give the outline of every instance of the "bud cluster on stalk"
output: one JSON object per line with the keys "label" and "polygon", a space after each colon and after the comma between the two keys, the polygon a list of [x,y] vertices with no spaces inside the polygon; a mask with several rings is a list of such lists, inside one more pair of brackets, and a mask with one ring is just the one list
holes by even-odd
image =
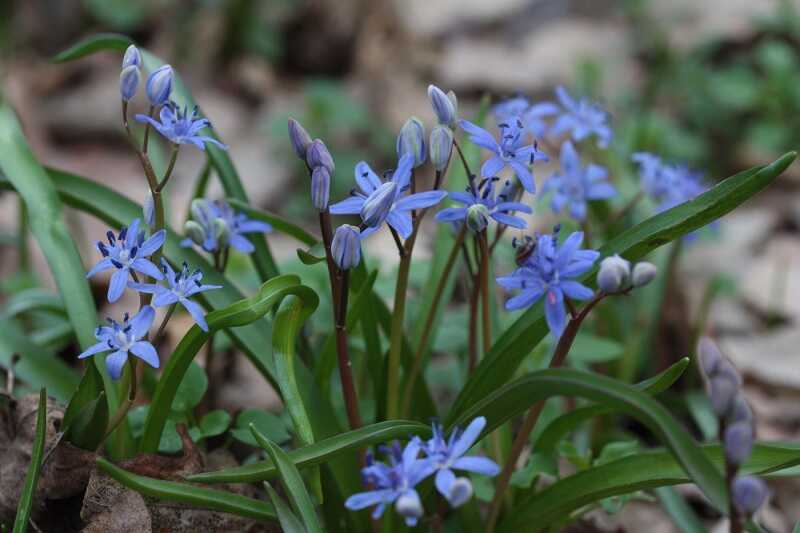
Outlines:
{"label": "bud cluster on stalk", "polygon": [[608,294],[614,294],[622,292],[647,285],[654,279],[657,274],[657,268],[654,264],[647,262],[641,262],[637,263],[631,268],[630,262],[617,255],[613,255],[605,258],[601,262],[597,276],[597,285],[602,292]]}
{"label": "bud cluster on stalk", "polygon": [[[452,154],[454,135],[453,130],[457,122],[457,100],[455,94],[451,91],[446,94],[439,88],[434,85],[428,85],[428,95],[438,123],[431,131],[428,145],[431,163],[437,172],[443,172],[448,164]],[[424,136],[424,129],[422,135]]]}

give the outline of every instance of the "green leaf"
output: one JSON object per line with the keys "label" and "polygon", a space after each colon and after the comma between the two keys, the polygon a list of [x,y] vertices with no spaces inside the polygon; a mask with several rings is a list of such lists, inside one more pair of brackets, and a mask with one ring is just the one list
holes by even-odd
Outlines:
{"label": "green leaf", "polygon": [[231,435],[239,441],[255,447],[260,446],[251,433],[250,426],[254,426],[260,432],[265,435],[271,440],[280,443],[285,443],[291,438],[282,419],[273,414],[262,410],[254,409],[249,409],[242,412],[237,416],[235,429],[231,430]]}
{"label": "green leaf", "polygon": [[222,434],[227,430],[231,423],[231,416],[227,411],[220,409],[211,411],[202,417],[199,424],[199,428],[203,437],[214,437]]}
{"label": "green leaf", "polygon": [[[594,419],[600,416],[616,413],[618,411],[612,406],[604,404],[598,404],[575,409],[551,421],[544,429],[534,444],[534,451],[546,454],[552,454],[556,448],[558,442],[583,422]],[[678,380],[689,364],[689,358],[683,358],[659,374],[633,386],[650,395],[656,395],[670,387],[674,382]]]}
{"label": "green leaf", "polygon": [[662,405],[646,394],[629,385],[607,377],[582,371],[565,368],[559,368],[533,372],[498,389],[472,406],[449,427],[463,426],[479,415],[487,418],[486,434],[537,402],[553,396],[578,396],[611,406],[637,419],[649,428],[670,450],[692,479],[718,509],[726,509],[727,493],[724,479],[720,473],[699,450],[698,445],[676,421]]}
{"label": "green leaf", "polygon": [[118,467],[102,457],[98,457],[96,461],[99,468],[121,484],[144,495],[161,500],[181,503],[195,507],[214,510],[263,521],[273,521],[277,518],[274,510],[268,503],[229,492],[205,488],[178,482],[160,480],[134,474]]}
{"label": "green leaf", "polygon": [[[770,165],[745,171],[722,181],[714,187],[693,200],[677,206],[650,218],[610,240],[600,248],[601,256],[619,254],[632,261],[638,260],[657,248],[704,226],[731,211],[772,183],[795,160],[796,152],[788,152]],[[539,303],[527,310],[500,337],[472,374],[456,400],[448,416],[451,421],[461,415],[467,408],[504,384],[513,376],[521,362],[548,332],[543,313],[543,305]],[[596,273],[596,267],[584,275],[579,281],[591,283]]]}
{"label": "green leaf", "polygon": [[282,449],[258,432],[254,425],[250,425],[250,429],[257,442],[265,451],[277,468],[284,487],[296,512],[301,518],[306,530],[310,533],[322,532],[316,512],[311,498],[295,465]]}
{"label": "green leaf", "polygon": [[264,482],[264,486],[276,510],[279,522],[283,533],[307,533],[299,519],[293,513],[289,507],[277,493],[273,487],[268,482]]}
{"label": "green leaf", "polygon": [[[563,479],[524,500],[519,502],[500,525],[498,531],[505,532],[542,530],[581,507],[610,496],[625,494],[637,491],[691,482],[684,470],[669,451],[653,450],[630,455],[616,461],[588,469]],[[800,449],[791,448],[761,443],[757,443],[751,456],[742,469],[743,474],[765,475],[800,463]],[[698,450],[717,469],[722,470],[725,461],[719,444],[699,446]]]}
{"label": "green leaf", "polygon": [[[174,400],[178,387],[191,363],[200,348],[214,331],[246,325],[257,320],[282,301],[285,296],[292,294],[300,294],[309,299],[316,298],[312,290],[299,284],[299,278],[288,275],[274,278],[264,283],[256,294],[248,298],[243,299],[224,308],[210,312],[206,317],[210,332],[205,332],[195,324],[183,337],[165,366],[161,377],[157,383],[139,450],[144,453],[154,453],[160,438],[160,434]],[[213,283],[209,276],[208,282]]]}
{"label": "green leaf", "polygon": [[[393,420],[370,425],[322,440],[308,446],[290,451],[288,455],[293,464],[299,468],[313,466],[330,461],[339,455],[395,439],[407,438],[411,433],[427,439],[431,434],[430,426],[416,422]],[[260,461],[255,463],[213,472],[206,472],[188,476],[187,480],[194,482],[211,483],[248,483],[269,480],[277,474],[274,464],[270,461]]]}
{"label": "green leaf", "polygon": [[14,522],[13,533],[24,533],[28,531],[28,523],[42,466],[46,433],[47,405],[47,397],[46,390],[41,388],[37,415],[35,435],[31,451],[31,457],[20,498],[18,503],[16,517]]}
{"label": "green leaf", "polygon": [[296,251],[298,258],[302,263],[309,266],[321,263],[326,261],[325,252],[322,243],[314,243],[306,250],[298,248]]}
{"label": "green leaf", "polygon": [[[85,270],[70,231],[63,220],[61,203],[55,187],[29,148],[13,110],[0,100],[0,168],[27,206],[30,228],[46,258],[57,285],[63,303],[77,336],[82,349],[87,349],[96,342],[93,333],[97,325],[96,309],[85,275]],[[118,406],[117,390],[107,372],[102,358],[94,357],[94,363],[103,379],[109,410],[114,413]],[[127,444],[112,440],[111,444],[117,452]],[[131,440],[124,427],[117,433],[126,441]]]}
{"label": "green leaf", "polygon": [[105,392],[101,391],[100,395],[96,398],[83,405],[82,409],[71,419],[64,417],[63,424],[65,435],[69,442],[87,450],[95,450],[102,440],[107,428],[109,417],[107,402],[105,400]]}
{"label": "green leaf", "polygon": [[663,486],[655,489],[654,491],[665,510],[672,520],[682,533],[706,533],[706,529],[701,521],[679,493],[674,488],[667,486]]}
{"label": "green leaf", "polygon": [[249,218],[266,222],[273,226],[275,230],[294,238],[308,246],[312,246],[318,242],[318,239],[301,227],[277,215],[264,210],[255,208],[240,200],[233,198],[228,200],[230,204],[238,210],[246,214]]}
{"label": "green leaf", "polygon": [[[207,142],[205,153],[216,171],[226,195],[247,204],[248,200],[246,192],[227,151]],[[133,43],[131,39],[123,35],[111,34],[101,34],[86,39],[57,55],[55,60],[61,62],[79,58],[97,52],[110,50],[115,51],[123,50]],[[263,234],[254,234],[249,237],[255,248],[251,258],[262,282],[278,274],[278,270]],[[178,73],[174,73],[172,97],[181,106],[185,105],[192,109],[197,105],[191,94],[183,83]],[[144,68],[151,73],[165,62],[144,49],[140,48],[143,58]],[[205,132],[208,136],[221,141],[214,130],[210,129]]]}
{"label": "green leaf", "polygon": [[184,413],[193,409],[200,403],[208,388],[208,379],[204,370],[200,366],[193,362],[191,362],[176,391],[171,407],[172,411],[179,413]]}
{"label": "green leaf", "polygon": [[579,332],[569,353],[568,358],[570,362],[586,365],[613,361],[621,357],[624,351],[624,347],[618,342],[611,339],[599,337],[584,331]]}
{"label": "green leaf", "polygon": [[31,288],[19,292],[10,297],[3,308],[2,316],[6,318],[11,318],[30,311],[46,311],[62,315],[66,314],[62,300],[58,295],[50,291],[39,288]]}

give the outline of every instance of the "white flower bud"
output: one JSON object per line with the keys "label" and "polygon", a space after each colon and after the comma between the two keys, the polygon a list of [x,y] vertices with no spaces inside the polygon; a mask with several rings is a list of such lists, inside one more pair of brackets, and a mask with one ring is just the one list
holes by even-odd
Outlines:
{"label": "white flower bud", "polygon": [[633,287],[641,287],[650,283],[657,275],[657,268],[654,264],[647,262],[640,262],[633,267],[632,280]]}

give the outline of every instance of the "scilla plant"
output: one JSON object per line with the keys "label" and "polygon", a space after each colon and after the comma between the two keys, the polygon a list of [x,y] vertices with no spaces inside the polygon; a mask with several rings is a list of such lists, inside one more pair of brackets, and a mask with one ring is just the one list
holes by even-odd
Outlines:
{"label": "scilla plant", "polygon": [[[400,129],[389,170],[368,155],[353,168],[338,168],[328,145],[289,119],[288,134],[298,166],[307,176],[311,217],[293,222],[251,205],[228,153],[173,68],[121,37],[102,35],[80,43],[57,57],[62,62],[105,50],[124,50],[119,89],[121,106],[121,124],[143,173],[142,191],[124,191],[145,199],[143,206],[90,179],[41,166],[32,155],[8,104],[0,107],[0,185],[17,193],[28,211],[29,227],[51,266],[61,297],[12,299],[16,309],[56,308],[79,344],[74,365],[42,366],[41,357],[22,345],[16,376],[28,387],[42,387],[66,405],[59,437],[44,454],[44,423],[39,426],[17,512],[18,531],[24,531],[34,505],[38,475],[59,445],[91,450],[91,466],[127,488],[152,498],[281,525],[284,531],[389,531],[410,528],[437,531],[554,531],[598,507],[614,513],[622,503],[649,491],[681,501],[669,485],[692,482],[718,514],[730,516],[731,532],[754,526],[768,490],[758,476],[800,463],[798,450],[756,442],[739,375],[707,338],[700,343],[700,364],[723,445],[698,442],[689,419],[667,408],[653,396],[671,387],[691,365],[688,357],[634,383],[651,365],[633,366],[621,355],[636,316],[653,317],[680,245],[702,246],[700,231],[769,185],[795,158],[794,152],[711,185],[680,164],[647,152],[628,153],[615,143],[610,117],[598,104],[557,87],[554,101],[534,103],[521,96],[471,114],[460,107],[454,93],[429,86],[431,129],[414,116]],[[224,336],[282,398],[283,418],[256,410],[228,414],[203,397]],[[208,160],[182,228],[167,222],[164,196],[182,150],[198,149]],[[98,217],[110,227],[104,239],[96,235],[94,266],[84,268],[61,212],[64,204]],[[233,449],[241,466],[166,472],[162,456],[158,472],[140,466],[158,455],[202,456],[220,447]],[[265,236],[276,231],[300,242],[297,262],[275,263]],[[87,281],[108,272],[103,292],[115,315],[100,325]],[[172,350],[162,340],[171,319],[186,311],[193,323]],[[397,255],[381,264],[369,253],[380,240],[386,234]],[[234,260],[261,284],[249,290],[228,268]],[[331,198],[332,180],[354,180],[347,198]],[[220,181],[225,197],[205,198],[205,187],[213,175]],[[233,493],[215,484],[255,484],[250,491]],[[122,310],[122,294],[136,294],[138,306]],[[623,428],[611,414],[637,421],[637,431]],[[656,252],[662,246],[673,247],[666,264]],[[130,112],[143,95],[145,113]],[[322,272],[325,291],[311,289]],[[683,502],[668,509],[692,514]],[[556,170],[542,177],[548,159]],[[152,153],[168,153],[160,166]],[[47,413],[43,393],[38,418]],[[80,380],[74,368],[85,362]],[[11,358],[0,362],[11,373]],[[564,457],[572,468],[557,468]]]}

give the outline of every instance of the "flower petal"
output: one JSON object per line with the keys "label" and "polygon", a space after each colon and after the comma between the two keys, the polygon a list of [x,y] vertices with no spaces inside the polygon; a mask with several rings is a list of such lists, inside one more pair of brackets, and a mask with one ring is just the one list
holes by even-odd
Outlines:
{"label": "flower petal", "polygon": [[528,193],[534,194],[536,190],[535,181],[532,173],[529,169],[527,165],[515,160],[511,160],[509,163],[523,187]]}
{"label": "flower petal", "polygon": [[404,239],[408,238],[412,231],[412,223],[410,213],[407,211],[392,210],[387,216],[386,220],[389,225],[396,230],[399,235]]}
{"label": "flower petal", "polygon": [[130,321],[131,331],[135,339],[140,339],[146,336],[155,318],[155,311],[153,307],[149,305],[145,305],[136,315],[134,315]]}
{"label": "flower petal", "polygon": [[241,235],[237,234],[231,234],[230,239],[230,245],[237,250],[243,253],[249,254],[253,252],[255,248],[253,244],[245,237]]}
{"label": "flower petal", "polygon": [[123,268],[115,271],[110,280],[107,295],[108,301],[112,303],[116,302],[121,296],[126,288],[129,272],[127,268]]}
{"label": "flower petal", "polygon": [[539,288],[532,288],[530,289],[525,289],[515,296],[506,301],[505,309],[510,311],[517,310],[529,307],[541,298],[543,291]]}
{"label": "flower petal", "polygon": [[106,257],[101,260],[91,268],[88,272],[85,277],[89,278],[100,272],[111,268],[115,268],[110,258]]}
{"label": "flower petal", "polygon": [[193,318],[199,327],[204,331],[208,332],[209,330],[205,317],[205,313],[202,307],[194,301],[184,298],[180,300],[180,302]]}
{"label": "flower petal", "polygon": [[546,321],[550,330],[556,338],[560,338],[566,324],[566,312],[563,299],[563,293],[556,288],[552,288],[545,293],[545,313]]}
{"label": "flower petal", "polygon": [[359,196],[351,196],[344,200],[331,205],[330,204],[329,210],[331,214],[343,215],[348,214],[360,214],[364,204],[365,199]]}
{"label": "flower petal", "polygon": [[450,493],[450,489],[456,477],[452,470],[448,469],[441,469],[436,473],[435,480],[435,485],[438,492],[447,499]]}
{"label": "flower petal", "polygon": [[161,229],[143,242],[139,248],[138,257],[147,257],[159,249],[163,244],[165,240],[166,234],[165,230]]}
{"label": "flower petal", "polygon": [[568,280],[562,280],[559,284],[560,288],[567,297],[578,300],[588,300],[594,295],[593,291],[587,287],[576,281]]}
{"label": "flower petal", "polygon": [[111,350],[111,349],[106,341],[102,341],[93,345],[79,355],[78,358],[81,359],[103,352]]}
{"label": "flower petal", "polygon": [[108,355],[106,359],[106,366],[110,376],[115,380],[120,379],[124,365],[127,361],[128,355],[126,351],[119,350]]}
{"label": "flower petal", "polygon": [[506,163],[501,157],[497,156],[493,156],[483,163],[482,167],[480,172],[482,177],[494,177],[505,167]]}
{"label": "flower petal", "polygon": [[461,221],[465,219],[467,212],[467,208],[462,208],[454,207],[452,208],[447,208],[443,209],[436,214],[434,218],[438,221],[442,222],[446,222]]}
{"label": "flower petal", "polygon": [[468,457],[461,457],[453,462],[453,468],[460,470],[472,472],[483,475],[492,477],[497,475],[500,471],[500,467],[495,462],[488,458],[477,456],[472,456]]}
{"label": "flower petal", "polygon": [[453,458],[462,456],[465,453],[471,448],[480,435],[486,424],[486,418],[481,416],[475,418],[467,427],[451,448],[451,457]]}
{"label": "flower petal", "polygon": [[408,195],[399,199],[395,204],[394,208],[398,210],[406,210],[421,209],[433,206],[440,202],[448,194],[444,191],[440,191],[432,190]]}
{"label": "flower petal", "polygon": [[156,307],[161,307],[171,305],[177,302],[179,298],[173,291],[166,289],[162,290],[164,291],[158,293],[153,299],[152,304]]}
{"label": "flower petal", "polygon": [[156,265],[149,260],[142,257],[137,257],[131,264],[132,269],[158,280],[162,280],[164,277],[162,271],[157,268]]}
{"label": "flower petal", "polygon": [[382,184],[382,182],[378,176],[364,160],[356,164],[354,172],[356,182],[361,191],[368,196]]}
{"label": "flower petal", "polygon": [[350,510],[359,510],[382,503],[391,503],[396,498],[397,494],[394,490],[388,489],[383,489],[353,494],[345,500],[345,507]]}
{"label": "flower petal", "polygon": [[497,212],[493,212],[490,216],[499,223],[508,226],[520,229],[523,229],[527,227],[527,222],[521,218],[510,215],[503,213]]}
{"label": "flower petal", "polygon": [[160,365],[160,361],[157,352],[151,343],[146,341],[139,341],[132,344],[130,348],[131,352],[152,367],[157,369]]}

